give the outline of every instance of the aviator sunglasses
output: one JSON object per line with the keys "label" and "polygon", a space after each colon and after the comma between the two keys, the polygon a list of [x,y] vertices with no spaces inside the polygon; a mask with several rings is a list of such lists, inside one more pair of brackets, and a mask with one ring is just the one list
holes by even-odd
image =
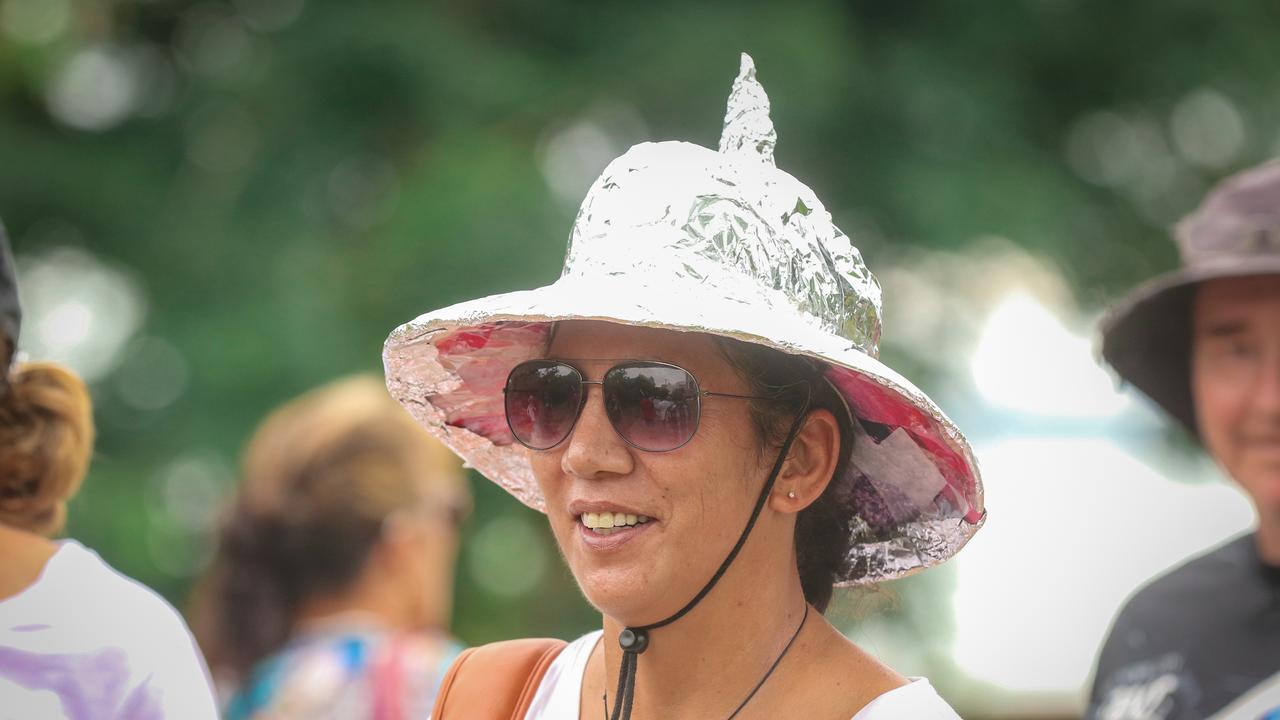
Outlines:
{"label": "aviator sunglasses", "polygon": [[767,400],[771,398],[704,391],[690,372],[676,365],[654,361],[626,361],[610,367],[599,381],[587,381],[580,370],[565,361],[541,359],[522,362],[510,372],[504,390],[504,405],[508,425],[516,441],[533,450],[542,451],[554,448],[570,435],[586,403],[586,385],[597,385],[601,387],[606,414],[615,431],[629,445],[643,451],[662,452],[678,449],[692,439],[699,425],[701,402],[705,396],[752,400]]}

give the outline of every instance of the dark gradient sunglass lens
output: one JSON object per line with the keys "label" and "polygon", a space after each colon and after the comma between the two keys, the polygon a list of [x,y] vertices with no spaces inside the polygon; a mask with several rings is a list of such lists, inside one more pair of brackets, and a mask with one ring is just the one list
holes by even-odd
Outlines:
{"label": "dark gradient sunglass lens", "polygon": [[544,450],[555,446],[565,439],[571,431],[581,404],[583,388],[580,375],[576,369],[566,364],[543,361],[530,361],[517,366],[508,377],[505,395],[505,411],[510,430],[520,443],[536,450]]}
{"label": "dark gradient sunglass lens", "polygon": [[697,428],[699,400],[697,384],[693,377],[683,369],[671,366],[638,364],[617,366],[608,372],[603,381],[605,408],[611,422],[618,433],[637,448],[653,451],[664,451],[678,448],[690,440]]}

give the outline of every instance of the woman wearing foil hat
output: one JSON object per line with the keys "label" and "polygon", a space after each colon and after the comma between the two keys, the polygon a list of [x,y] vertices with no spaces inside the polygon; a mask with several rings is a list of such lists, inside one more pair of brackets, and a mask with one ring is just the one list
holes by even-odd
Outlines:
{"label": "woman wearing foil hat", "polygon": [[[423,424],[477,470],[546,515],[563,555],[586,597],[603,615],[603,628],[565,646],[531,641],[500,643],[463,654],[446,680],[433,717],[602,718],[955,718],[925,679],[905,679],[845,639],[822,615],[834,588],[900,577],[944,561],[963,546],[985,519],[979,471],[963,435],[923,393],[876,359],[880,322],[878,284],[810,189],[775,167],[767,98],[746,55],[731,95],[719,152],[683,142],[642,143],[611,163],[589,191],[572,231],[563,276],[549,287],[479,299],[427,314],[395,330],[384,347],[389,389]],[[515,674],[515,702],[500,702],[502,679]]]}

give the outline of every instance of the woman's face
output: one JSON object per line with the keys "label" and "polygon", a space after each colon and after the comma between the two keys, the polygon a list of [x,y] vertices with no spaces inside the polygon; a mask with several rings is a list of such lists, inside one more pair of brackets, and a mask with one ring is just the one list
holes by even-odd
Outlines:
{"label": "woman's face", "polygon": [[[380,561],[372,563],[378,573],[368,583],[381,589],[398,609],[391,619],[398,627],[414,630],[440,630],[449,628],[452,613],[455,569],[459,542],[461,509],[470,508],[466,494],[450,487],[456,483],[433,479],[418,481],[417,500],[390,514],[384,522],[383,537],[374,552]],[[415,463],[417,472],[424,478],[441,472],[438,465],[428,461]]]}
{"label": "woman's face", "polygon": [[[598,384],[588,386],[585,406],[570,437],[549,451],[529,451],[534,473],[546,500],[550,524],[569,566],[589,601],[607,615],[631,625],[655,622],[678,610],[702,588],[734,545],[745,524],[774,458],[760,451],[747,400],[715,397],[703,398],[699,428],[688,444],[670,452],[645,452],[629,446],[615,431],[606,416]],[[562,322],[547,356],[568,361],[580,369],[587,380],[598,381],[609,368],[624,360],[656,360],[678,365],[692,373],[704,391],[750,394],[750,388],[726,361],[712,339],[704,335],[586,321]],[[648,517],[650,521],[604,535],[584,525],[584,514],[605,512]]]}

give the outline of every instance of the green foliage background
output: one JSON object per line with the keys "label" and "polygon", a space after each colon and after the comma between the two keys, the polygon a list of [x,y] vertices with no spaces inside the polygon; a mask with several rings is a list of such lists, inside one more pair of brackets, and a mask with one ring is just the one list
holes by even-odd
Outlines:
{"label": "green foliage background", "polygon": [[[190,380],[179,399],[160,410],[142,411],[121,400],[115,375],[94,384],[100,439],[92,473],[72,511],[68,532],[181,606],[205,551],[206,538],[166,512],[152,479],[173,458],[195,451],[218,459],[230,480],[242,445],[266,410],[306,389],[347,372],[378,372],[380,345],[391,328],[426,310],[478,295],[545,284],[557,275],[574,208],[555,199],[538,165],[547,134],[595,108],[621,105],[638,112],[648,133],[624,140],[683,139],[714,147],[739,50],[752,53],[773,103],[780,166],[813,186],[872,265],[906,246],[961,250],[981,236],[1002,235],[1060,266],[1084,307],[1095,308],[1138,280],[1175,264],[1166,229],[1216,178],[1275,153],[1280,135],[1280,7],[1271,2],[1024,0],[1009,2],[624,2],[241,0],[68,0],[69,20],[56,36],[38,41],[0,34],[0,211],[20,254],[35,255],[68,239],[49,227],[74,228],[73,242],[138,278],[149,303],[143,333],[171,342],[189,363]],[[1204,86],[1230,99],[1244,122],[1244,141],[1228,162],[1212,168],[1178,165],[1176,180],[1153,193],[1082,179],[1067,159],[1072,127],[1099,109],[1153,119],[1159,129],[1182,97]],[[574,635],[593,623],[589,610],[554,556],[543,579],[518,597],[491,593],[463,571],[458,591],[457,630],[468,643],[529,634]],[[137,110],[103,130],[71,128],[49,112],[53,84],[75,54],[94,48],[149,53]],[[478,477],[475,527],[528,511]],[[886,328],[886,357],[929,390],[940,365],[905,357]],[[269,22],[296,4],[301,14],[279,28]]]}

